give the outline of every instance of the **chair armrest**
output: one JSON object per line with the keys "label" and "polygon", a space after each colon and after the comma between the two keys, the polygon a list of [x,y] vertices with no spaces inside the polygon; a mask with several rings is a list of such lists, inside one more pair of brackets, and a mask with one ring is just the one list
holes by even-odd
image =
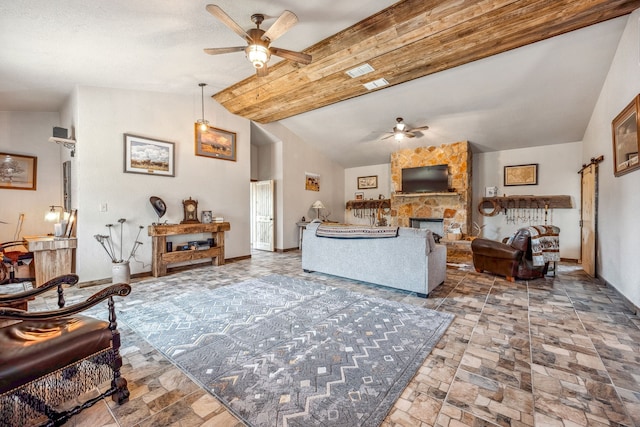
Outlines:
{"label": "chair armrest", "polygon": [[51,289],[57,286],[59,297],[59,307],[64,306],[63,291],[62,285],[68,284],[67,285],[72,286],[78,283],[79,277],[74,274],[69,274],[65,275],[59,276],[50,280],[36,288],[21,292],[10,294],[0,294],[0,304],[5,304],[29,300],[30,299]]}
{"label": "chair armrest", "polygon": [[22,310],[11,308],[0,308],[0,319],[19,320],[52,320],[73,315],[92,307],[108,298],[115,296],[125,296],[130,293],[131,287],[127,284],[116,284],[108,287],[98,292],[91,296],[86,300],[68,307],[62,308],[55,310],[35,312],[27,312]]}

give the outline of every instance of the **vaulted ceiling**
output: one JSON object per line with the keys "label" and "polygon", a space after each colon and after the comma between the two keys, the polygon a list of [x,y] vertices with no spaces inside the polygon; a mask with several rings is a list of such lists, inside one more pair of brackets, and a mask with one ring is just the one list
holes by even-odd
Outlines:
{"label": "vaulted ceiling", "polygon": [[[403,148],[470,140],[475,151],[491,151],[581,141],[630,12],[640,7],[640,0],[419,0],[355,0],[347,2],[242,0],[220,0],[215,2],[246,30],[253,27],[249,16],[263,12],[267,29],[285,9],[295,12],[300,21],[273,44],[278,47],[312,54],[312,64],[302,66],[271,56],[269,76],[258,78],[242,53],[209,56],[202,49],[241,45],[239,37],[204,9],[209,0],[191,2],[110,0],[106,2],[32,0],[0,3],[0,111],[58,111],[76,85],[190,94],[199,102],[194,107],[194,121],[200,114],[200,82],[206,82],[205,96],[212,96],[230,111],[256,122],[251,142],[271,141],[268,130],[274,120],[345,167],[387,163],[391,152]],[[403,117],[409,126],[430,126],[419,137],[398,143],[379,138],[393,127],[396,117]],[[344,71],[369,62],[375,71],[352,80]],[[362,84],[382,77],[390,86],[368,92]]]}

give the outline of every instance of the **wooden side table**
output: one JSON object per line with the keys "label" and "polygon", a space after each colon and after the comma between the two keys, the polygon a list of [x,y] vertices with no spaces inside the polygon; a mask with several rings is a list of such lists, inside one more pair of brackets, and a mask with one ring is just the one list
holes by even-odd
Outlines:
{"label": "wooden side table", "polygon": [[77,246],[77,239],[74,237],[70,238],[27,236],[23,238],[27,241],[27,250],[34,253],[35,275],[35,287],[39,286],[51,279],[61,275],[75,272],[74,263],[75,250]]}
{"label": "wooden side table", "polygon": [[[230,225],[227,221],[218,223],[180,224],[168,224],[150,225],[148,228],[148,235],[152,237],[152,276],[157,277],[167,275],[167,266],[171,263],[175,263],[201,259],[206,258],[212,258],[212,264],[217,266],[225,264],[224,257],[224,232],[230,230]],[[179,251],[175,250],[167,253],[167,236],[177,235],[200,234],[202,233],[211,233],[214,240],[214,246],[204,250],[192,249]]]}

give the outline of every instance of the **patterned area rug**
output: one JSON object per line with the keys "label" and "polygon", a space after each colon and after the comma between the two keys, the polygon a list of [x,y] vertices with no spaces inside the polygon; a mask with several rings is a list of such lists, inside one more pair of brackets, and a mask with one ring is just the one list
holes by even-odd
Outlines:
{"label": "patterned area rug", "polygon": [[453,319],[453,315],[363,295],[346,290],[286,276],[272,275],[210,290],[196,290],[159,302],[157,298],[145,299],[145,287],[134,288],[135,300],[119,311],[118,319],[125,322],[216,396],[250,426],[378,426]]}

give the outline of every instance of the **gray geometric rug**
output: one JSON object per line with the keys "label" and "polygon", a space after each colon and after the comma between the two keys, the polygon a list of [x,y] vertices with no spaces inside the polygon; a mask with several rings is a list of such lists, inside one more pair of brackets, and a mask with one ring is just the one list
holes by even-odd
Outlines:
{"label": "gray geometric rug", "polygon": [[118,320],[125,322],[190,376],[216,396],[233,412],[250,426],[346,426],[375,426],[379,425],[451,322],[453,315],[386,300],[291,277],[272,275],[214,289],[196,289],[165,301],[139,302],[119,310]]}

